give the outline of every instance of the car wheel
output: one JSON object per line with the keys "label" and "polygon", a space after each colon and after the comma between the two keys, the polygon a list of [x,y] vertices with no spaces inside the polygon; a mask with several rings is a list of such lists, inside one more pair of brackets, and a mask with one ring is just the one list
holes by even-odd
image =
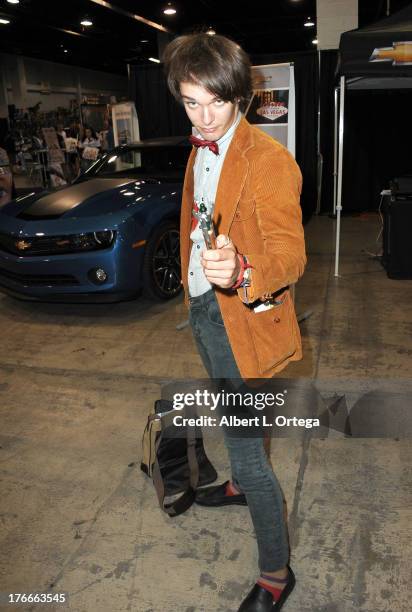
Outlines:
{"label": "car wheel", "polygon": [[180,236],[177,223],[170,221],[163,223],[156,228],[147,243],[145,252],[143,280],[145,293],[153,298],[163,300],[170,299],[178,295],[182,291],[181,278],[180,245]]}

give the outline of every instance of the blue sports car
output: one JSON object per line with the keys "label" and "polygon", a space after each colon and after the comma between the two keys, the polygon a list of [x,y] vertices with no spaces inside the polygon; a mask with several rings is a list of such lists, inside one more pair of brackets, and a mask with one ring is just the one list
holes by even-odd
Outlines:
{"label": "blue sports car", "polygon": [[118,301],[135,297],[143,288],[150,296],[160,299],[174,298],[181,290],[181,280],[179,246],[179,220],[183,175],[191,147],[185,138],[164,138],[122,146],[102,156],[71,185],[56,191],[47,191],[18,198],[0,208],[0,290],[13,296],[25,299],[51,301]]}

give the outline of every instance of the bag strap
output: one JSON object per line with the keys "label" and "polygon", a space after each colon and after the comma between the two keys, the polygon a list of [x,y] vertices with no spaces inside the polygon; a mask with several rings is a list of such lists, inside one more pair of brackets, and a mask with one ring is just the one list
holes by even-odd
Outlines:
{"label": "bag strap", "polygon": [[196,490],[198,485],[199,479],[199,467],[196,450],[196,444],[195,429],[189,425],[186,429],[187,437],[187,451],[189,468],[190,478],[190,484],[192,489]]}
{"label": "bag strap", "polygon": [[199,467],[196,452],[196,439],[193,427],[186,427],[187,443],[187,452],[190,480],[189,478],[190,485],[182,495],[171,503],[165,504],[164,500],[165,494],[163,479],[161,473],[157,455],[158,448],[163,434],[158,435],[155,446],[155,461],[153,467],[153,481],[161,509],[171,517],[177,516],[185,512],[194,502],[199,479]]}

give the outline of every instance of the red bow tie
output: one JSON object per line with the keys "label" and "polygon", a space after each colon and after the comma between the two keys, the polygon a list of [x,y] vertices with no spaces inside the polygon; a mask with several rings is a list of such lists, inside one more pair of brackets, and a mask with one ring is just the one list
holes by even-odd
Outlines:
{"label": "red bow tie", "polygon": [[204,140],[191,135],[190,137],[189,135],[189,140],[194,146],[199,147],[207,147],[216,155],[220,154],[219,153],[219,146],[217,142]]}

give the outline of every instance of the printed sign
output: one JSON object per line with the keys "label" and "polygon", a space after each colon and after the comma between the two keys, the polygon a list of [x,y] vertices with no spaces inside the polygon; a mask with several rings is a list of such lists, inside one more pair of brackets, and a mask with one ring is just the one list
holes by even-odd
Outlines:
{"label": "printed sign", "polygon": [[76,153],[78,144],[78,139],[69,137],[65,139],[65,147],[67,152],[70,153]]}
{"label": "printed sign", "polygon": [[249,122],[257,124],[288,123],[288,106],[289,90],[281,90],[269,89],[267,90],[255,90],[253,96],[249,109],[247,118]]}
{"label": "printed sign", "polygon": [[287,147],[291,153],[295,156],[295,105],[294,72],[293,64],[287,63],[283,64],[276,64],[256,66],[252,67],[254,91],[245,114],[247,120],[264,131]]}
{"label": "printed sign", "polygon": [[86,160],[90,160],[94,161],[97,159],[98,153],[98,148],[96,147],[90,147],[86,146],[83,150],[82,158]]}
{"label": "printed sign", "polygon": [[119,103],[112,106],[112,111],[113,129],[115,145],[117,146],[133,142],[139,141],[140,137],[139,130],[139,125],[135,105],[133,102],[122,102],[124,103]]}

